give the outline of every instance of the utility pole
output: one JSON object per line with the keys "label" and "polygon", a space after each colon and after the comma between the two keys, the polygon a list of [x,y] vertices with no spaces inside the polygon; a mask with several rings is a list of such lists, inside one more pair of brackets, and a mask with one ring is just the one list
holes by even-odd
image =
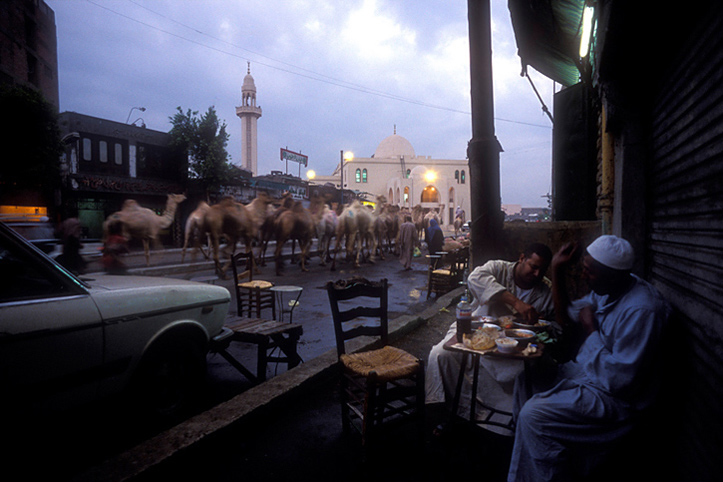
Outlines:
{"label": "utility pole", "polygon": [[494,120],[492,65],[491,24],[490,0],[468,0],[468,12],[470,56],[472,124],[472,137],[468,145],[469,177],[471,197],[471,221],[470,226],[472,267],[478,266],[490,259],[496,258],[501,255],[503,221],[501,206],[499,155],[502,149],[495,135]]}

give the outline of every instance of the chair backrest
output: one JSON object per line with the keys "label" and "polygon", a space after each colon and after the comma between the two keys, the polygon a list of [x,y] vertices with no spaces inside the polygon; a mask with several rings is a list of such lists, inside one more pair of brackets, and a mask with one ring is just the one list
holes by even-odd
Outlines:
{"label": "chair backrest", "polygon": [[[330,302],[335,333],[338,355],[345,354],[345,341],[361,336],[379,336],[383,345],[387,345],[388,341],[388,282],[386,278],[376,282],[360,278],[352,278],[327,283],[327,290]],[[370,318],[379,321],[378,325],[359,324],[359,318]],[[357,302],[367,301],[366,306],[356,305],[351,301],[358,298],[368,298]]]}
{"label": "chair backrest", "polygon": [[[254,265],[255,265],[252,251],[247,252],[241,251],[232,255],[232,266],[234,281],[237,284],[243,281],[239,279],[240,274],[244,279],[247,275],[249,282],[253,280]],[[244,270],[240,270],[240,266],[244,266]]]}
{"label": "chair backrest", "polygon": [[260,288],[246,287],[242,288],[238,285],[245,282],[247,285],[255,280],[253,276],[255,267],[255,263],[252,252],[238,252],[232,256],[233,284],[237,301],[237,312],[240,317],[246,311],[249,317],[255,316],[261,318],[261,311],[265,309],[271,309],[272,312],[271,319],[276,319],[276,306],[274,300],[273,293]]}

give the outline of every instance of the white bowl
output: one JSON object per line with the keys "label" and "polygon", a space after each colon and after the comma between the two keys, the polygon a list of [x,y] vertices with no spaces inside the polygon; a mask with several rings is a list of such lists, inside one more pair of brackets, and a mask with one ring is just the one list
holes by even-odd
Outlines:
{"label": "white bowl", "polygon": [[507,337],[502,337],[495,340],[498,350],[503,353],[512,353],[516,351],[519,344],[517,340]]}

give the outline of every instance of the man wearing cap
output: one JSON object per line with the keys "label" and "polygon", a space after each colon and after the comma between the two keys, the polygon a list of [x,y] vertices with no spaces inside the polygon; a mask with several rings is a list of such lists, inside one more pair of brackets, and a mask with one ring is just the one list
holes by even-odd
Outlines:
{"label": "man wearing cap", "polygon": [[557,376],[546,390],[538,393],[525,402],[521,396],[524,385],[518,379],[517,392],[515,441],[507,481],[568,480],[588,475],[615,440],[629,432],[637,416],[653,402],[663,375],[656,368],[656,360],[663,330],[670,313],[669,305],[652,285],[631,273],[634,257],[632,246],[625,240],[609,234],[598,238],[588,246],[583,258],[583,276],[593,291],[579,300],[570,303],[565,284],[565,271],[578,255],[578,245],[569,244],[560,249],[551,262],[556,319],[564,329],[580,326],[585,338],[574,359],[560,366]]}

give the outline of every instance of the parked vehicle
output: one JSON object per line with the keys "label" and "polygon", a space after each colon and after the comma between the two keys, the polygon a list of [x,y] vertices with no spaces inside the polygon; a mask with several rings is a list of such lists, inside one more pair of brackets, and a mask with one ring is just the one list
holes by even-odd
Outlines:
{"label": "parked vehicle", "polygon": [[124,394],[150,414],[168,418],[175,417],[189,408],[202,387],[206,372],[206,356],[210,340],[225,335],[223,326],[230,302],[230,294],[226,288],[182,280],[137,276],[98,275],[93,279],[77,278],[0,221],[0,383],[3,389],[0,405],[4,418],[9,414],[46,413]]}

